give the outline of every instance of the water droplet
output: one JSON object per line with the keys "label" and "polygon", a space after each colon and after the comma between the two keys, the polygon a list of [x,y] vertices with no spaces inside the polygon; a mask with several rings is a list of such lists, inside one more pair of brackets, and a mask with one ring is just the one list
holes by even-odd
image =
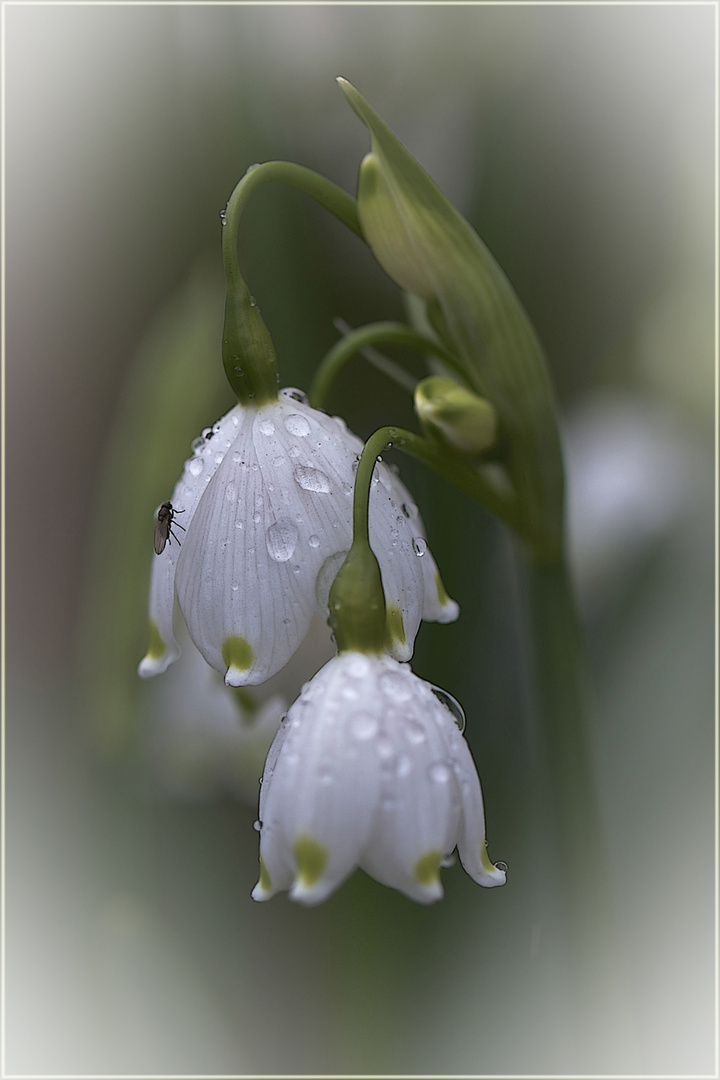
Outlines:
{"label": "water droplet", "polygon": [[376,743],[376,747],[378,756],[382,761],[387,763],[392,761],[394,758],[394,747],[390,739],[386,737],[381,737]]}
{"label": "water droplet", "polygon": [[234,483],[228,483],[228,484],[225,490],[225,496],[226,500],[230,501],[234,501],[236,497],[236,488]]}
{"label": "water droplet", "polygon": [[258,524],[261,520],[261,515],[257,512],[253,514],[253,518],[252,519],[255,524]]}
{"label": "water droplet", "polygon": [[440,861],[440,866],[443,868],[449,868],[455,865],[456,861],[456,857],[453,852],[442,857]]}
{"label": "water droplet", "polygon": [[264,503],[264,497],[261,495],[256,495],[254,501],[254,505],[257,510],[262,507]]}
{"label": "water droplet", "polygon": [[266,436],[272,436],[275,432],[275,427],[274,422],[268,419],[264,419],[259,423],[258,428],[261,433]]}
{"label": "water droplet", "polygon": [[417,512],[417,507],[413,504],[403,503],[401,507],[402,512],[406,518],[414,517]]}
{"label": "water droplet", "polygon": [[284,388],[281,392],[283,396],[303,404],[308,404],[308,397],[302,390],[295,388]]}
{"label": "water droplet", "polygon": [[299,486],[304,490],[321,493],[330,493],[330,482],[327,476],[321,471],[311,467],[305,466],[296,466],[294,470],[294,477]]}
{"label": "water droplet", "polygon": [[191,449],[194,454],[202,450],[205,444],[205,438],[201,436],[193,440],[191,444]]}
{"label": "water droplet", "polygon": [[308,435],[311,429],[308,421],[305,416],[297,413],[293,413],[286,417],[285,422],[285,427],[289,433],[297,437],[304,437]]}
{"label": "water droplet", "polygon": [[266,544],[269,555],[275,562],[286,562],[293,556],[298,538],[298,531],[294,524],[287,518],[281,518],[269,527],[266,534]]}
{"label": "water droplet", "polygon": [[254,827],[255,831],[260,832],[262,828],[262,823],[260,820],[256,820],[253,824],[253,829]]}
{"label": "water droplet", "polygon": [[508,872],[508,864],[503,861],[499,861],[494,864],[495,868],[503,872]]}
{"label": "water droplet", "polygon": [[416,556],[421,557],[425,554],[427,547],[426,541],[421,537],[415,537],[412,542],[414,553],[415,551]]}
{"label": "water droplet", "polygon": [[397,760],[396,767],[396,776],[401,779],[407,777],[412,771],[412,762],[409,756],[404,754],[400,754]]}
{"label": "water droplet", "polygon": [[345,665],[345,671],[353,677],[362,679],[367,676],[370,668],[370,663],[366,657],[360,654],[356,654],[349,657]]}
{"label": "water droplet", "polygon": [[313,534],[308,538],[308,543],[311,548],[318,548],[320,544],[320,540],[317,535]]}
{"label": "water droplet", "polygon": [[232,458],[233,463],[240,464],[242,460],[242,456],[241,453],[237,451],[233,453]]}
{"label": "water droplet", "polygon": [[414,745],[419,745],[426,740],[426,733],[422,725],[417,720],[409,719],[403,725],[403,731],[408,741]]}
{"label": "water droplet", "polygon": [[357,687],[351,684],[347,684],[342,687],[340,692],[342,697],[346,700],[353,700],[357,699],[359,692]]}
{"label": "water droplet", "polygon": [[428,775],[432,781],[439,784],[444,784],[448,783],[452,775],[452,770],[443,762],[437,762],[428,768]]}
{"label": "water droplet", "polygon": [[367,712],[357,712],[351,718],[349,724],[350,733],[353,738],[359,741],[366,741],[375,737],[378,731],[379,726],[378,721],[374,716]]}
{"label": "water droplet", "polygon": [[188,464],[188,471],[194,476],[199,476],[203,469],[204,465],[204,460],[199,457],[191,460]]}
{"label": "water droplet", "polygon": [[353,486],[347,482],[343,482],[341,486],[344,495],[348,496],[352,496],[353,492]]}
{"label": "water droplet", "polygon": [[272,460],[272,466],[275,468],[279,468],[284,464],[285,458],[280,455]]}
{"label": "water droplet", "polygon": [[232,584],[231,588],[233,592],[234,592],[238,591],[239,587],[239,583],[236,582]]}
{"label": "water droplet", "polygon": [[318,771],[318,779],[321,784],[328,786],[334,782],[334,777],[330,765],[322,765]]}
{"label": "water droplet", "polygon": [[297,446],[291,446],[287,451],[289,458],[296,458],[300,456],[300,448]]}
{"label": "water droplet", "polygon": [[394,702],[403,702],[408,700],[411,696],[411,690],[407,683],[407,679],[401,675],[390,672],[386,672],[380,676],[379,685],[381,690],[384,695]]}
{"label": "water droplet", "polygon": [[439,687],[431,686],[432,691],[435,696],[445,707],[450,713],[461,734],[465,730],[466,722],[465,712],[459,702],[445,690]]}
{"label": "water droplet", "polygon": [[226,213],[227,215],[226,209],[222,209],[221,211],[220,209],[219,215],[221,220],[221,224],[224,226],[226,225]]}
{"label": "water droplet", "polygon": [[296,564],[292,568],[293,573],[297,575],[300,573],[300,566]]}

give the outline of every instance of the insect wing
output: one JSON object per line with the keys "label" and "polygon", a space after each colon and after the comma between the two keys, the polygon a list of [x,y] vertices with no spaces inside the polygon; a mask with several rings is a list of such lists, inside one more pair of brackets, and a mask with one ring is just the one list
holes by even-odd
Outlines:
{"label": "insect wing", "polygon": [[165,548],[169,535],[172,519],[171,512],[164,503],[159,509],[154,536],[154,549],[156,554],[160,555]]}

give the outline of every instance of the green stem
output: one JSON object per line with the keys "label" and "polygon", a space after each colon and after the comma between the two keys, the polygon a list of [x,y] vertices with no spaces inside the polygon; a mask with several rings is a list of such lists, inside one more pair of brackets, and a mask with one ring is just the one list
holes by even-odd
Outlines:
{"label": "green stem", "polygon": [[476,469],[460,460],[458,456],[445,453],[442,449],[419,434],[394,426],[379,428],[367,441],[361,457],[355,484],[355,497],[354,510],[356,527],[361,528],[360,515],[364,512],[367,518],[366,506],[358,505],[357,499],[363,499],[362,486],[359,482],[361,467],[364,475],[370,465],[363,465],[364,459],[373,462],[384,448],[399,449],[425,464],[514,529],[518,528],[519,521],[513,500],[501,493]]}
{"label": "green stem", "polygon": [[365,349],[380,345],[399,345],[425,354],[429,353],[438,356],[466,381],[459,361],[441,345],[404,324],[391,322],[377,322],[354,330],[341,339],[326,355],[317,369],[310,392],[310,400],[315,408],[325,408],[333,384],[350,360]]}
{"label": "green stem", "polygon": [[279,181],[308,194],[336,216],[356,234],[362,237],[355,200],[330,181],[308,169],[293,163],[274,161],[251,167],[235,187],[223,216],[222,251],[227,287],[223,341],[223,363],[227,377],[241,404],[261,405],[277,399],[277,368],[274,349],[267,329],[240,273],[238,258],[238,240],[240,219],[247,200],[258,185],[271,180]]}

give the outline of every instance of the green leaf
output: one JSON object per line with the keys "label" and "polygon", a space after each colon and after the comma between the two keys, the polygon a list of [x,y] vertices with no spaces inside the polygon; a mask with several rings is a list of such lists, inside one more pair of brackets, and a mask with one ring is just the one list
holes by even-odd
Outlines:
{"label": "green leaf", "polygon": [[397,284],[424,299],[429,322],[446,348],[459,356],[469,386],[493,405],[498,417],[505,465],[518,502],[519,530],[529,543],[534,558],[553,561],[562,549],[563,513],[563,471],[554,397],[539,341],[510,283],[470,224],[459,214],[395,135],[352,85],[341,79],[339,84],[356,113],[371,132],[371,152],[361,164],[358,188],[358,214],[365,238],[381,265]]}

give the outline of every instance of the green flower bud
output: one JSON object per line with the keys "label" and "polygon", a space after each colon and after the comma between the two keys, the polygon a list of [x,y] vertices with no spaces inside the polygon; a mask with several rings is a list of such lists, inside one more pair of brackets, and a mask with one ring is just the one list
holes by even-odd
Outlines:
{"label": "green flower bud", "polygon": [[497,418],[495,410],[491,403],[465,388],[453,380],[439,376],[431,376],[417,383],[414,396],[415,410],[425,432],[436,435],[462,453],[467,454],[479,454],[493,445],[497,434]]}
{"label": "green flower bud", "polygon": [[371,152],[361,165],[358,193],[358,214],[366,241],[382,266],[397,284],[426,300],[426,315],[446,349],[457,355],[470,388],[494,406],[507,448],[505,464],[517,498],[518,527],[537,559],[555,559],[562,548],[563,506],[563,471],[554,399],[539,342],[522,307],[506,277],[469,223],[459,214],[389,128],[348,81],[338,80],[352,107],[371,132]]}

